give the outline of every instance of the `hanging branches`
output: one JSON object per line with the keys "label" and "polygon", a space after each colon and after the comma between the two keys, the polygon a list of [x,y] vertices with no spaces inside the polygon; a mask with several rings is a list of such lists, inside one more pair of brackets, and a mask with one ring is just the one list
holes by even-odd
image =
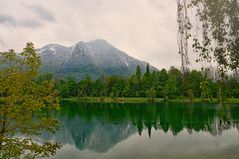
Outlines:
{"label": "hanging branches", "polygon": [[189,61],[188,52],[188,39],[190,36],[189,32],[187,31],[191,29],[191,24],[188,16],[187,9],[187,1],[185,0],[177,0],[177,4],[178,6],[177,10],[178,18],[177,16],[178,26],[178,41],[179,53],[181,56],[181,60],[182,64],[181,69],[184,74],[189,71],[189,67],[188,67],[190,63]]}
{"label": "hanging branches", "polygon": [[237,0],[177,0],[178,10],[178,28],[179,26],[178,37],[179,53],[181,54],[182,66],[182,71],[185,73],[189,64],[188,51],[188,40],[191,36],[189,32],[192,28],[188,14],[188,9],[190,8],[196,11],[196,14],[191,18],[198,18],[200,27],[196,25],[196,29],[201,28],[199,37],[194,35],[192,46],[194,50],[199,56],[198,62],[213,62],[217,63],[219,71],[220,77],[220,88],[222,96],[222,101],[224,101],[224,83],[225,73],[230,70],[231,71],[236,71],[239,67],[239,8]]}

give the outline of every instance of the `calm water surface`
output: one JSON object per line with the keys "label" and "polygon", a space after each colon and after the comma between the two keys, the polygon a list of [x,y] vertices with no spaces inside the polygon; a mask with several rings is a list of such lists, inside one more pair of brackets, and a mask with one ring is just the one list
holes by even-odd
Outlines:
{"label": "calm water surface", "polygon": [[212,104],[201,104],[163,103],[149,104],[151,103],[138,104],[82,103],[64,102],[60,111],[52,113],[52,116],[56,116],[59,120],[61,124],[61,128],[58,133],[53,136],[45,134],[43,138],[54,140],[63,144],[63,147],[54,158],[57,159],[147,159],[202,159],[239,159],[239,105],[229,105],[224,108],[218,105]]}

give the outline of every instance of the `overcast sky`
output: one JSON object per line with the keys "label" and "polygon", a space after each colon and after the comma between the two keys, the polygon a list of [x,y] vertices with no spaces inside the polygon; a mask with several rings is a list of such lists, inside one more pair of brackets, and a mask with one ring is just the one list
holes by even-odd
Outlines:
{"label": "overcast sky", "polygon": [[178,51],[176,39],[177,38],[176,5],[175,0],[0,0],[0,51],[7,50],[10,48],[20,51],[25,45],[25,43],[31,41],[38,48],[50,43],[55,43],[62,44],[69,47],[79,41],[88,41],[96,39],[104,39],[121,50],[126,52],[130,55],[141,60],[146,61],[160,69],[163,67],[167,68],[172,65],[180,66],[180,58]]}

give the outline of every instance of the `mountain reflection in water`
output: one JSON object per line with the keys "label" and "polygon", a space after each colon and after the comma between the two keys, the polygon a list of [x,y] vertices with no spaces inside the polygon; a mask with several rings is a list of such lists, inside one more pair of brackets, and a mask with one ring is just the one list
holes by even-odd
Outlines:
{"label": "mountain reflection in water", "polygon": [[[163,142],[158,136],[170,136],[169,139],[173,139],[173,136],[177,137],[181,135],[181,143],[185,137],[185,141],[190,138],[191,144],[197,144],[203,141],[197,141],[197,138],[193,136],[200,133],[205,135],[207,137],[200,137],[205,140],[204,142],[206,143],[207,138],[213,138],[223,136],[224,131],[228,131],[233,136],[238,136],[238,131],[235,135],[235,130],[239,131],[239,107],[231,105],[224,108],[218,105],[212,104],[197,104],[173,103],[133,103],[129,104],[123,103],[86,103],[64,102],[62,104],[61,110],[57,112],[52,112],[49,114],[58,118],[61,124],[61,130],[53,136],[44,133],[43,138],[48,139],[52,139],[63,144],[65,148],[72,146],[80,151],[90,151],[103,154],[112,149],[115,145],[120,144],[128,139],[137,138],[137,140],[148,143],[153,149],[153,144],[149,144],[158,138],[158,143]],[[159,133],[161,135],[152,135],[152,131],[155,134]],[[126,143],[126,147],[130,145]],[[146,132],[148,137],[146,139]]]}

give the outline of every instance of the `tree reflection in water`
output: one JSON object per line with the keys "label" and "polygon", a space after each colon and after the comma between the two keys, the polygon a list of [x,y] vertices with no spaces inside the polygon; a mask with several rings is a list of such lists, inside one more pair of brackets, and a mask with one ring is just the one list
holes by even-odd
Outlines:
{"label": "tree reflection in water", "polygon": [[151,136],[151,129],[162,130],[166,133],[166,132],[171,131],[175,135],[179,134],[183,129],[187,129],[187,130],[190,135],[193,131],[197,132],[201,131],[208,132],[213,135],[220,135],[226,130],[233,128],[238,128],[239,114],[239,107],[233,106],[221,107],[220,105],[210,104],[197,104],[173,103],[133,103],[129,104],[121,103],[86,103],[64,102],[59,115],[58,116],[60,119],[66,117],[68,121],[74,120],[78,117],[85,120],[89,123],[93,120],[97,120],[102,124],[106,123],[115,125],[124,123],[125,124],[133,124],[137,129],[140,136],[143,130],[147,128],[149,137]]}

